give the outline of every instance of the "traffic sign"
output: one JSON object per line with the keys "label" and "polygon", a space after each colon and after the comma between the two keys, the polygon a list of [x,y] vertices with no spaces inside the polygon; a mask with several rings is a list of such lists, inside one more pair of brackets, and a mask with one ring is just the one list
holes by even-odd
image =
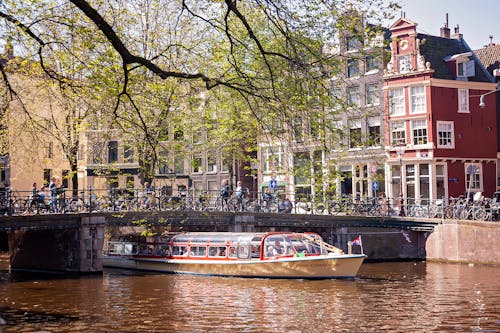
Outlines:
{"label": "traffic sign", "polygon": [[379,183],[378,181],[374,181],[372,184],[372,189],[376,191],[379,189]]}
{"label": "traffic sign", "polygon": [[276,189],[277,187],[277,180],[273,179],[272,178],[269,182],[269,187],[272,189]]}

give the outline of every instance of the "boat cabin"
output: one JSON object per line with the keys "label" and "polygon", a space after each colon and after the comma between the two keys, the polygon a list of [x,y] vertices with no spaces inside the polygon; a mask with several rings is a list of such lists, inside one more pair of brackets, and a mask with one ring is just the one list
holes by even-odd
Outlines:
{"label": "boat cabin", "polygon": [[279,257],[293,257],[323,255],[336,250],[341,251],[323,242],[320,235],[313,233],[272,232],[266,233],[194,232],[192,233],[184,233],[150,236],[126,235],[111,239],[108,244],[108,254],[119,256],[150,257],[165,257],[169,259],[223,260],[267,260]]}

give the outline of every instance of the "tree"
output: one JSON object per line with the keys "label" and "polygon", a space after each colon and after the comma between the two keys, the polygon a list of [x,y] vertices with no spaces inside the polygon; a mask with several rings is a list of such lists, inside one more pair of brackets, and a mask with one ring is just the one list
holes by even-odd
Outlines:
{"label": "tree", "polygon": [[[173,110],[169,103],[175,101],[173,108],[189,106],[192,95],[176,92],[169,95],[169,87],[180,87],[181,91],[199,94],[202,89],[208,90],[211,101],[223,95],[228,110],[235,112],[223,120],[231,122],[242,108],[258,122],[263,130],[277,120],[284,123],[282,133],[291,133],[294,118],[304,116],[314,118],[311,96],[317,101],[327,96],[325,80],[343,69],[339,60],[324,51],[327,45],[335,45],[339,30],[355,30],[353,21],[341,15],[351,8],[365,9],[367,15],[380,20],[388,16],[394,5],[381,0],[370,1],[354,0],[347,1],[325,0],[299,2],[275,0],[234,1],[196,1],[142,0],[105,2],[78,0],[56,1],[34,0],[26,2],[13,0],[1,2],[0,15],[3,19],[2,33],[15,41],[16,48],[23,57],[38,62],[46,76],[86,101],[99,101],[101,110],[110,122],[114,121],[125,129],[140,128],[149,148],[140,149],[143,153],[142,160],[153,166],[157,163],[156,152],[159,140],[153,129],[164,126],[165,112]],[[164,100],[145,98],[155,91],[166,96]],[[8,73],[0,66],[7,89],[11,90]],[[229,135],[221,126],[213,134]],[[151,170],[151,165],[144,165],[145,169]]]}

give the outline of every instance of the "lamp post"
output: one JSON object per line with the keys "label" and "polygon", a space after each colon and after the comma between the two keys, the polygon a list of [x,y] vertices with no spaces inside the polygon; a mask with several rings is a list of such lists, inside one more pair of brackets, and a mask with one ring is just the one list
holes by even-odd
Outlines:
{"label": "lamp post", "polygon": [[406,149],[406,145],[402,143],[394,147],[399,160],[400,168],[400,186],[399,190],[400,200],[400,207],[399,216],[405,216],[404,206],[403,187],[403,164],[402,162],[404,154]]}
{"label": "lamp post", "polygon": [[479,107],[481,108],[485,108],[486,104],[484,99],[485,97],[486,96],[496,92],[500,91],[500,89],[496,89],[481,95],[479,95],[480,99]]}

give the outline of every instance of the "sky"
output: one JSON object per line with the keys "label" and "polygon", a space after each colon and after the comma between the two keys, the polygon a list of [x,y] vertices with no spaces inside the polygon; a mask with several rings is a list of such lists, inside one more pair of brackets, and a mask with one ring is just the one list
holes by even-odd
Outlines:
{"label": "sky", "polygon": [[[418,24],[416,32],[439,36],[441,27],[444,26],[446,19],[446,13],[448,13],[448,25],[452,35],[457,24],[464,39],[471,49],[475,50],[483,47],[490,42],[489,36],[493,34],[493,43],[500,44],[500,0],[396,0],[401,6],[406,18]],[[396,18],[390,25],[394,23],[396,19],[400,17],[399,13]]]}

